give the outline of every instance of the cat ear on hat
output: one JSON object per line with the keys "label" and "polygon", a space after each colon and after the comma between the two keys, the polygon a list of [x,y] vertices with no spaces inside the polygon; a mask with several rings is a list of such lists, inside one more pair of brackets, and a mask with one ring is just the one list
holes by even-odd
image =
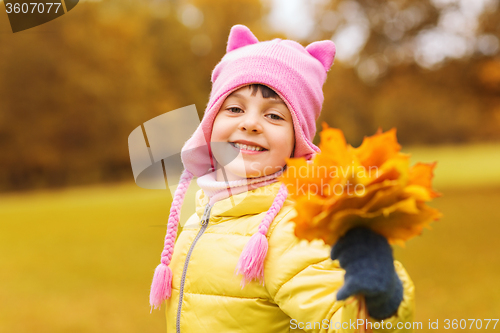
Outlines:
{"label": "cat ear on hat", "polygon": [[336,48],[334,43],[330,40],[324,40],[322,41],[317,41],[310,44],[305,48],[308,52],[310,54],[315,58],[321,62],[326,71],[329,71],[333,63],[336,53]]}
{"label": "cat ear on hat", "polygon": [[229,52],[235,49],[248,45],[254,44],[259,42],[257,38],[253,34],[247,26],[237,24],[233,26],[230,31],[227,44],[226,52]]}

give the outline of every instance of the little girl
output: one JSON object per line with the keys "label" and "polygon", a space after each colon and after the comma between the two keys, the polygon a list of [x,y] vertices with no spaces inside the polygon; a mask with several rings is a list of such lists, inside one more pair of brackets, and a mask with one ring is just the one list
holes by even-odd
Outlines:
{"label": "little girl", "polygon": [[[237,25],[231,28],[225,55],[212,73],[212,91],[202,122],[183,148],[181,156],[185,169],[174,195],[161,262],[155,271],[150,298],[151,305],[158,308],[166,299],[167,332],[339,332],[351,332],[367,327],[376,332],[408,332],[413,315],[413,284],[400,263],[393,261],[392,251],[385,238],[365,228],[354,228],[338,241],[331,251],[322,241],[309,242],[297,239],[294,234],[294,224],[290,222],[296,214],[293,202],[289,200],[286,186],[276,180],[286,168],[286,158],[303,157],[309,160],[320,150],[312,143],[323,100],[322,87],[335,55],[335,45],[329,40],[315,42],[305,47],[291,40],[259,41],[246,26]],[[201,190],[197,192],[195,214],[190,217],[175,243],[180,210],[186,190],[195,175]],[[369,320],[358,319],[358,299],[356,295],[365,296]]]}

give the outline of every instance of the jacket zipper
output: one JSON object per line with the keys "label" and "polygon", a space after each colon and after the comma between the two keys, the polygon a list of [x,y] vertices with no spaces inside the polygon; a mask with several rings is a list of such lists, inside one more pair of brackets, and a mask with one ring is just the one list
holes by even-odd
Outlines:
{"label": "jacket zipper", "polygon": [[187,254],[182,274],[180,287],[178,308],[176,322],[176,333],[180,333],[180,320],[181,310],[183,299],[183,293],[185,282],[186,275],[190,257],[194,247],[199,239],[206,229],[208,225],[210,216],[211,208],[212,210],[213,205],[207,204],[201,221],[201,227],[198,233],[193,241]]}

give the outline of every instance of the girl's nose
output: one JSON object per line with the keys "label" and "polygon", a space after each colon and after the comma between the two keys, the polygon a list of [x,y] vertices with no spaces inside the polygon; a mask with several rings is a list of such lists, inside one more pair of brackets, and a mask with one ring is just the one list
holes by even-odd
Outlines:
{"label": "girl's nose", "polygon": [[261,133],[263,129],[262,125],[259,120],[258,116],[249,114],[245,116],[242,120],[239,125],[239,129],[243,131],[246,131],[254,133]]}

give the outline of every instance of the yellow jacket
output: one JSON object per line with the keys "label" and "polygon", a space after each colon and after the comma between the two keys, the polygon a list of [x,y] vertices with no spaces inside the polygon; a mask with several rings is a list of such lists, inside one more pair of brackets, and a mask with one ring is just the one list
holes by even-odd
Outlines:
{"label": "yellow jacket", "polygon": [[[292,201],[287,200],[271,225],[267,234],[269,247],[264,267],[264,286],[254,281],[241,288],[241,275],[235,276],[235,270],[240,254],[250,238],[257,230],[259,224],[270,207],[279,189],[280,183],[275,183],[216,202],[211,208],[208,224],[204,227],[200,221],[207,207],[208,199],[200,189],[196,196],[196,213],[189,218],[178,238],[170,266],[173,272],[172,295],[166,302],[167,333],[234,332],[264,333],[305,332],[354,332],[358,304],[354,296],[342,302],[335,299],[336,291],[342,286],[344,273],[337,260],[333,261],[329,258],[330,248],[321,241],[309,242],[295,238],[293,231],[294,225],[288,221],[296,214]],[[393,329],[373,329],[373,332],[412,332],[407,329],[396,329],[413,320],[414,304],[414,285],[400,263],[395,261],[396,270],[404,286],[404,299],[395,315],[385,320],[383,327],[387,328],[389,321]],[[373,323],[378,322],[370,318]]]}

